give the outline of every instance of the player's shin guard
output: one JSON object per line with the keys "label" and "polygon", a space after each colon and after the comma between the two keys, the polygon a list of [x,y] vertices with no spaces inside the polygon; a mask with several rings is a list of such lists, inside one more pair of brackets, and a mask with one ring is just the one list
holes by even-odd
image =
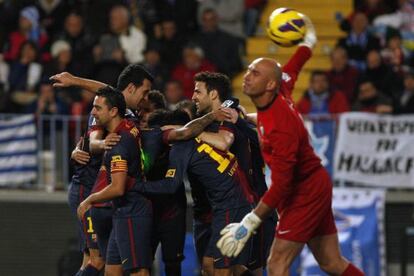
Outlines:
{"label": "player's shin guard", "polygon": [[80,275],[81,276],[99,276],[100,270],[99,270],[90,264],[88,264]]}
{"label": "player's shin guard", "polygon": [[365,274],[359,269],[351,263],[349,263],[349,264],[345,270],[341,275],[342,276],[364,276]]}

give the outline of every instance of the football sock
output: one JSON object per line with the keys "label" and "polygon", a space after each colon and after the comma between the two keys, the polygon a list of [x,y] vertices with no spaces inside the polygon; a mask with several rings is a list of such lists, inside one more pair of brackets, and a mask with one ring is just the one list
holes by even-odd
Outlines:
{"label": "football sock", "polygon": [[342,276],[364,276],[365,274],[359,269],[351,263],[350,262],[346,269],[341,275]]}

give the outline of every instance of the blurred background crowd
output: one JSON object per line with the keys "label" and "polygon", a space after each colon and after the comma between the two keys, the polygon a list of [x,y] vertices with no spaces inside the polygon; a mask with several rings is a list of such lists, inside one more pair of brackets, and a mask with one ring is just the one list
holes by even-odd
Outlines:
{"label": "blurred background crowd", "polygon": [[[156,77],[153,87],[164,94],[169,108],[173,109],[182,99],[191,99],[194,75],[203,70],[223,72],[231,77],[240,75],[246,63],[246,38],[263,34],[263,28],[257,28],[261,13],[267,4],[267,0],[153,0],[36,0],[2,0],[0,4],[0,113],[66,114],[77,115],[87,114],[90,109],[93,95],[75,88],[67,89],[53,88],[49,79],[51,75],[66,71],[78,76],[90,78],[114,85],[121,70],[129,63],[141,63]],[[312,70],[306,87],[296,96],[299,110],[304,114],[338,113],[350,110],[397,114],[414,112],[414,74],[412,69],[414,64],[414,0],[356,0],[351,14],[335,13],[335,22],[344,33],[334,44],[323,50],[331,58],[328,70]]]}

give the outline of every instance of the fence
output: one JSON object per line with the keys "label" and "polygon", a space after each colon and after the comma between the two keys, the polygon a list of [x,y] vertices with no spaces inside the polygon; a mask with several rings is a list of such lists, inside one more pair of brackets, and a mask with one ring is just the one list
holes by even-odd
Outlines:
{"label": "fence", "polygon": [[[10,164],[9,166],[3,165],[0,170],[9,182],[1,182],[1,186],[8,187],[20,187],[38,189],[45,189],[49,192],[66,188],[71,176],[70,156],[71,152],[86,126],[86,118],[81,116],[51,115],[41,115],[37,116],[31,115],[5,114],[0,114],[0,145],[2,152],[3,164]],[[32,177],[25,179],[15,174],[24,174],[30,169],[36,168]],[[35,161],[29,163],[28,154],[33,153],[33,157]],[[20,181],[13,181],[17,178]],[[29,146],[28,142],[33,142]]]}
{"label": "fence", "polygon": [[[412,146],[414,130],[414,116],[379,116],[374,114],[358,113],[346,113],[341,116],[308,116],[305,121],[316,153],[321,159],[323,164],[340,186],[360,182],[361,186],[375,186],[389,188],[414,188],[414,154]],[[23,174],[35,166],[31,163],[24,165],[17,163],[22,160],[29,163],[27,156],[29,148],[37,158],[37,168],[35,174],[35,181],[29,181],[33,188],[44,189],[48,191],[65,189],[70,180],[71,175],[70,154],[80,136],[86,130],[87,122],[86,117],[78,116],[52,115],[42,115],[35,117],[31,115],[0,114],[0,149],[7,148],[1,142],[11,142],[11,150],[14,155],[16,151],[27,154],[8,161],[9,165],[0,166],[0,175],[8,170],[14,173],[10,178],[0,177],[4,179],[20,179],[24,182]],[[28,128],[28,122],[21,120],[29,116],[33,117],[33,125],[31,129],[18,130],[19,125]],[[9,185],[0,181],[0,186],[17,186],[13,181]],[[13,125],[11,129],[5,131],[4,125]],[[384,179],[391,179],[388,183],[384,183]],[[34,138],[29,135],[34,136],[37,141],[28,141]],[[364,166],[364,162],[369,165],[368,169]],[[2,149],[0,161],[4,154]],[[28,186],[27,182],[20,185]],[[21,142],[22,148],[18,149]],[[16,121],[14,125],[10,121]]]}

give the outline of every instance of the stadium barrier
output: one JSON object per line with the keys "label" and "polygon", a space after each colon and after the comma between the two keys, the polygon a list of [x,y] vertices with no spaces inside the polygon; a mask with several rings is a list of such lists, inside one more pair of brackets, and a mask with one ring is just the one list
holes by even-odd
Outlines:
{"label": "stadium barrier", "polygon": [[[3,227],[1,232],[0,248],[6,248],[0,259],[0,275],[21,275],[21,271],[14,270],[24,262],[24,272],[37,271],[42,275],[56,275],[56,263],[70,240],[76,236],[74,224],[67,206],[65,190],[69,182],[71,174],[69,160],[71,151],[86,127],[86,117],[70,116],[42,115],[37,117],[30,115],[0,114],[0,165],[0,187],[26,187],[36,191],[0,190],[1,220],[12,227]],[[389,275],[412,275],[414,271],[414,239],[412,233],[414,203],[414,189],[388,188],[385,197],[385,229],[386,257],[383,251],[377,260],[386,259],[386,270]],[[333,162],[338,130],[337,117],[312,117],[305,118],[316,152],[320,155],[326,166],[332,175],[335,167]],[[190,248],[187,254],[185,269],[194,270]],[[313,272],[312,261],[302,268]],[[353,227],[343,227],[344,231],[359,231]],[[348,186],[347,181],[339,181],[337,186]],[[188,221],[191,221],[191,208],[189,208]],[[362,216],[359,214],[351,214],[351,223],[355,215]],[[191,222],[186,230],[191,233]],[[44,235],[49,232],[52,226],[53,234]],[[381,268],[384,269],[384,262],[381,260]],[[341,212],[349,215],[344,208]],[[385,116],[379,116],[382,122]],[[361,238],[368,237],[361,234]],[[374,216],[365,216],[370,219]],[[350,244],[359,244],[354,241]],[[345,193],[351,192],[352,188]],[[17,254],[21,257],[16,259]]]}

